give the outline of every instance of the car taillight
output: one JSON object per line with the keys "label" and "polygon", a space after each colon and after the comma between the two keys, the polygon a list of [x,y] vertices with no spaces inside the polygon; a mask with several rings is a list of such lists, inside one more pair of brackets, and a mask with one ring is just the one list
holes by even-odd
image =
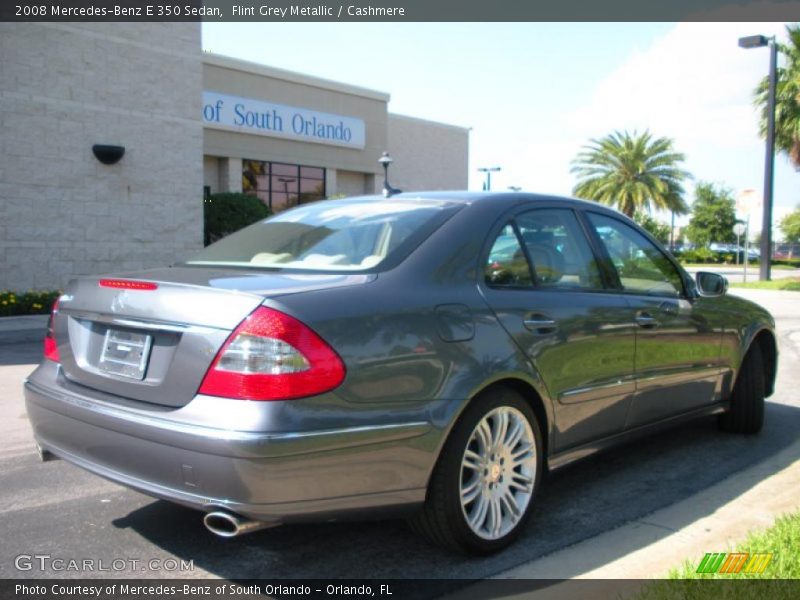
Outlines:
{"label": "car taillight", "polygon": [[314,395],[329,391],[341,384],[345,375],[345,367],[337,353],[309,327],[287,314],[265,307],[259,307],[244,320],[231,334],[214,359],[199,389],[199,393],[237,399],[260,400],[285,400]]}
{"label": "car taillight", "polygon": [[53,305],[50,317],[49,318],[46,333],[44,340],[44,358],[55,362],[60,363],[60,356],[54,332],[54,323],[55,317],[58,311],[58,305],[59,301],[57,298]]}

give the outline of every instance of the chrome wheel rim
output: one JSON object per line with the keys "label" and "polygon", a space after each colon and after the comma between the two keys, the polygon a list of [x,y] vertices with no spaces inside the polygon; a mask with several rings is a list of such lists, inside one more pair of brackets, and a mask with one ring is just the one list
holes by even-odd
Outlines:
{"label": "chrome wheel rim", "polygon": [[536,442],[532,427],[523,413],[512,407],[503,406],[493,409],[482,418],[471,433],[462,457],[459,485],[462,512],[472,532],[483,539],[494,540],[502,538],[515,528],[524,514],[532,497],[537,467]]}

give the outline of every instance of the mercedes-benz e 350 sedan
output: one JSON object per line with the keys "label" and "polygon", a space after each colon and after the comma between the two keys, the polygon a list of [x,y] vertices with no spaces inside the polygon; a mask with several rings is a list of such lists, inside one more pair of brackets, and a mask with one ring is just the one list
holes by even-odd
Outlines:
{"label": "mercedes-benz e 350 sedan", "polygon": [[724,430],[755,434],[762,426],[765,396],[772,394],[777,360],[773,318],[758,305],[726,295],[727,281],[714,273],[700,273],[694,281],[651,237],[626,217],[593,202],[525,194],[426,193],[327,201],[304,205],[246,228],[204,249],[187,262],[168,268],[72,280],[54,309],[45,342],[45,359],[24,385],[28,412],[42,457],[56,456],[141,492],[202,510],[207,528],[225,537],[285,522],[407,512],[416,530],[443,545],[475,554],[505,547],[520,533],[533,505],[543,472],[677,420],[715,414]]}

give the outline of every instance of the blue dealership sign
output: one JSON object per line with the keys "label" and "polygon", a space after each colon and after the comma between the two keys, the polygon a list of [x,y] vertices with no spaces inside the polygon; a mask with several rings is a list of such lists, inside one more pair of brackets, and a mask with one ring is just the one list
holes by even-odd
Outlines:
{"label": "blue dealership sign", "polygon": [[366,131],[365,122],[361,119],[279,104],[266,101],[229,95],[211,91],[204,91],[202,115],[204,126],[259,135],[263,135],[352,148],[364,148]]}

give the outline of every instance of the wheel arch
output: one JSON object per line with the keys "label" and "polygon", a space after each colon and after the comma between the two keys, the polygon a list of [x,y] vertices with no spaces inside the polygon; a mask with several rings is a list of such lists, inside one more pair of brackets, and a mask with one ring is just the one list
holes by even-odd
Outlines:
{"label": "wheel arch", "polygon": [[758,345],[759,349],[761,350],[764,367],[765,385],[765,396],[768,397],[774,393],[774,389],[777,371],[777,359],[778,355],[776,338],[773,331],[765,328],[756,332],[752,337],[743,356],[743,359],[754,345]]}
{"label": "wheel arch", "polygon": [[506,378],[493,383],[482,390],[481,393],[494,387],[506,387],[512,389],[523,397],[531,407],[538,422],[541,433],[543,437],[542,446],[545,452],[545,460],[549,455],[552,420],[545,403],[538,391],[530,383],[518,378]]}
{"label": "wheel arch", "polygon": [[507,374],[485,382],[470,392],[451,420],[443,436],[437,452],[437,460],[456,426],[466,410],[476,398],[490,392],[491,390],[504,387],[520,394],[530,405],[538,422],[542,437],[542,445],[545,460],[550,453],[550,444],[554,419],[552,407],[543,393],[538,390],[534,382],[529,380],[525,377],[515,374]]}

